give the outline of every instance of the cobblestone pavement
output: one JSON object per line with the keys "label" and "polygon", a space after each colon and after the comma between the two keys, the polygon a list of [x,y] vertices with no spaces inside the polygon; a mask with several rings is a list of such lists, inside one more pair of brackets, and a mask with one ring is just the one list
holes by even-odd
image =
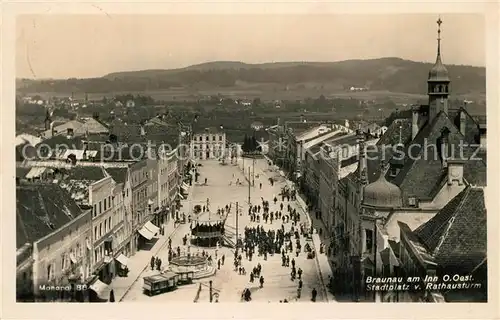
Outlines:
{"label": "cobblestone pavement", "polygon": [[[260,262],[262,266],[262,274],[265,279],[264,288],[258,288],[258,282],[249,283],[249,275],[238,275],[233,266],[233,249],[222,247],[217,250],[217,258],[225,255],[225,262],[214,276],[196,281],[191,285],[180,286],[177,290],[152,297],[147,296],[142,293],[142,277],[156,271],[147,270],[139,274],[139,278],[126,293],[123,301],[173,302],[178,301],[188,302],[195,300],[200,281],[203,285],[197,302],[201,303],[209,301],[208,281],[213,280],[213,289],[219,293],[219,302],[239,302],[243,288],[250,288],[252,292],[252,300],[263,302],[277,302],[286,298],[291,302],[296,300],[298,280],[290,281],[290,267],[281,267],[281,255],[268,256],[266,261],[262,258],[255,255],[251,262],[243,258],[243,265],[248,272]],[[183,210],[188,214],[196,204],[206,204],[206,199],[210,198],[210,207],[212,212],[225,205],[231,203],[233,208],[229,214],[226,223],[226,229],[235,231],[236,225],[235,203],[238,202],[242,212],[238,219],[240,238],[244,231],[244,226],[257,226],[257,223],[251,222],[248,215],[248,185],[241,169],[241,163],[223,165],[216,161],[201,161],[199,182],[203,182],[207,178],[207,185],[196,185],[192,187],[189,198],[185,201]],[[328,274],[329,270],[322,271],[317,259],[306,259],[306,255],[302,252],[298,257],[293,256],[296,262],[296,266],[303,269],[303,288],[301,297],[298,301],[310,301],[312,288],[316,288],[318,292],[317,301],[333,301],[324,288],[324,273]],[[255,204],[261,204],[262,198],[270,201],[270,211],[278,211],[281,200],[275,204],[271,201],[274,195],[278,195],[283,185],[288,182],[282,179],[272,187],[267,179],[271,176],[276,176],[278,173],[268,171],[267,162],[261,159],[255,161],[255,186],[250,188],[250,201]],[[182,237],[189,232],[189,224],[183,224],[176,229],[171,237],[173,247],[181,246],[181,250],[187,250],[182,244]],[[155,256],[159,256],[163,262],[167,261],[168,250],[166,245],[159,248]],[[290,201],[291,205],[301,212],[301,222],[307,222],[306,213],[300,209],[299,204],[294,201]],[[281,222],[275,222],[271,225],[261,222],[265,229],[277,229],[281,227]],[[217,262],[215,249],[208,249],[207,251]],[[146,268],[152,253],[143,259],[143,266]],[[198,252],[198,247],[191,247],[190,251],[194,253]],[[252,160],[245,160],[245,166],[252,165]],[[284,229],[289,229],[292,223],[287,223]],[[238,179],[243,184],[235,184]],[[284,205],[285,209],[288,203],[285,199]],[[300,239],[303,244],[306,240]]]}

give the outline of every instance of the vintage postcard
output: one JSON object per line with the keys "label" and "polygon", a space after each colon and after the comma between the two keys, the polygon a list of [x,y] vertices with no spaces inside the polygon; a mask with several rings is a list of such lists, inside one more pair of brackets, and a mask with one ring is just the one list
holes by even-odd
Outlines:
{"label": "vintage postcard", "polygon": [[[11,314],[5,309],[7,320],[26,310],[118,310],[124,315],[144,316],[133,302],[186,316],[194,310],[224,317],[283,317],[294,309],[292,316],[325,317],[373,317],[372,306],[384,313],[404,305],[401,318],[411,309],[453,313],[468,303],[460,317],[494,317],[498,281],[497,234],[498,217],[495,212],[495,144],[498,101],[498,4],[479,4],[475,10],[452,10],[454,5],[420,12],[362,11],[362,3],[343,11],[323,4],[286,13],[271,5],[269,12],[222,4],[161,7],[143,4],[78,6],[5,6],[3,38],[12,48],[3,50],[3,123],[11,123],[2,138],[2,226],[4,249],[9,261],[3,268],[3,279],[9,279]],[[69,317],[90,316],[73,312]]]}

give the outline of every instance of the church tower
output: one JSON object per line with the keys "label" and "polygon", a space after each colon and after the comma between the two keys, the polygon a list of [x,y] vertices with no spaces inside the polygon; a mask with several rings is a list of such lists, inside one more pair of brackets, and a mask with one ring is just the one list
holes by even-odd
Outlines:
{"label": "church tower", "polygon": [[441,111],[448,113],[448,105],[449,87],[450,81],[446,67],[443,64],[441,58],[441,50],[440,46],[441,38],[441,31],[440,27],[443,21],[439,18],[437,21],[438,27],[438,34],[437,57],[434,65],[429,72],[427,81],[428,85],[429,123],[433,121],[437,114]]}

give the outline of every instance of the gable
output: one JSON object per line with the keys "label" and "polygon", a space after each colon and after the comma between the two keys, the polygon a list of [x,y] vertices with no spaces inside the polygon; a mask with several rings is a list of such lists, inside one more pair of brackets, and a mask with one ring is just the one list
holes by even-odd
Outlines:
{"label": "gable", "polygon": [[[446,173],[446,168],[443,168],[440,152],[440,144],[441,130],[446,127],[449,131],[448,144],[453,147],[456,156],[460,156],[459,149],[460,143],[464,141],[464,137],[453,123],[444,112],[440,112],[434,121],[420,130],[415,139],[405,146],[404,153],[403,167],[399,173],[394,179],[388,178],[393,183],[400,187],[404,196],[412,195],[422,199],[428,198],[431,193],[442,180]],[[486,178],[486,163],[480,160],[468,160],[464,166],[464,178],[468,181],[469,179],[479,183],[485,182]],[[470,159],[475,150],[466,146],[463,150],[463,155],[466,159]]]}

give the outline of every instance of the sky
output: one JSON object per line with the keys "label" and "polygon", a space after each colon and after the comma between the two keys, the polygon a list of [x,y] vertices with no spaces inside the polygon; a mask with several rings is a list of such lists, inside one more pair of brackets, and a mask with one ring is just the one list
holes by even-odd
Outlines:
{"label": "sky", "polygon": [[[99,77],[112,72],[152,69],[173,69],[210,61],[239,61],[247,63],[255,63],[289,61],[334,61],[388,57],[397,57],[416,61],[435,62],[437,39],[437,14],[388,14],[355,15],[351,14],[269,15],[69,15],[26,15],[18,17],[16,29],[16,77],[21,78],[78,78]],[[442,56],[444,64],[457,64],[485,66],[485,17],[478,14],[442,14]]]}

